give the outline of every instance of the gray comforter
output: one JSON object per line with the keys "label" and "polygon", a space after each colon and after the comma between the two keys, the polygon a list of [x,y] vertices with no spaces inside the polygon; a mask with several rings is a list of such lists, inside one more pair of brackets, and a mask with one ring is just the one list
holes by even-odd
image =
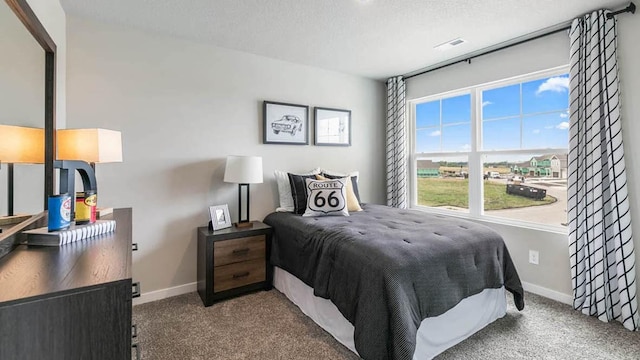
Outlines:
{"label": "gray comforter", "polygon": [[275,228],[270,262],[294,275],[313,288],[315,295],[332,301],[343,315],[355,326],[355,347],[363,359],[411,359],[415,346],[417,328],[423,319],[443,314],[465,298],[478,293],[487,288],[499,288],[503,286],[513,294],[516,306],[520,310],[524,308],[523,290],[518,275],[503,241],[497,233],[482,225],[456,218],[367,204],[362,212],[353,213],[348,217],[305,217],[289,213],[271,213],[263,221]]}

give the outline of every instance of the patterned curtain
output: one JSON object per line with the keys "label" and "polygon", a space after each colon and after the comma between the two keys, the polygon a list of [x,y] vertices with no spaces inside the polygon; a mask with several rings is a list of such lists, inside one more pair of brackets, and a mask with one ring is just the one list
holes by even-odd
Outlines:
{"label": "patterned curtain", "polygon": [[570,134],[568,208],[570,255],[574,308],[606,322],[613,320],[620,321],[628,330],[638,330],[640,325],[636,299],[635,260],[622,138],[616,50],[616,20],[606,20],[606,11],[600,10],[574,20],[570,34],[571,49],[570,70]]}
{"label": "patterned curtain", "polygon": [[406,141],[405,112],[405,86],[404,81],[401,76],[389,78],[387,82],[387,134],[386,151],[387,173],[387,205],[399,208],[406,208],[407,171],[406,154]]}

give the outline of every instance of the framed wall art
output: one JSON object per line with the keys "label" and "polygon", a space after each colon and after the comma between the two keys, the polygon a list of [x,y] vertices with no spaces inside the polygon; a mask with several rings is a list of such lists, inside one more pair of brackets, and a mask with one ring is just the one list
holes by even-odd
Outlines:
{"label": "framed wall art", "polygon": [[289,104],[276,102],[264,101],[263,108],[263,143],[268,144],[281,144],[308,145],[309,141],[309,107],[304,105]]}
{"label": "framed wall art", "polygon": [[315,125],[315,145],[326,146],[351,146],[351,111],[347,110],[327,108],[315,107],[314,111]]}
{"label": "framed wall art", "polygon": [[230,227],[232,226],[231,219],[227,203],[223,205],[211,206],[210,205],[209,210],[212,230],[218,230]]}

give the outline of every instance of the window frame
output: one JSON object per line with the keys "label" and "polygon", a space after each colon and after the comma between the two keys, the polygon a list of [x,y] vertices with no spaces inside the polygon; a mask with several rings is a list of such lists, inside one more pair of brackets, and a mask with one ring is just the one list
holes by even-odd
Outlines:
{"label": "window frame", "polygon": [[[564,226],[539,223],[488,215],[484,214],[484,202],[483,159],[485,155],[500,155],[535,154],[536,156],[554,154],[569,154],[569,143],[567,138],[567,148],[550,148],[538,149],[522,148],[506,150],[481,150],[482,138],[482,92],[507,86],[555,76],[568,74],[570,69],[568,64],[552,68],[476,85],[409,100],[407,102],[408,107],[409,135],[408,139],[409,151],[408,162],[409,178],[409,203],[411,208],[422,211],[453,216],[499,224],[563,234],[568,234],[568,228]],[[416,153],[416,105],[423,103],[462,95],[470,93],[471,107],[471,147],[470,151]],[[468,160],[469,186],[468,190],[469,202],[469,208],[467,212],[436,208],[418,204],[418,193],[417,160],[436,157],[445,157],[467,156]],[[523,116],[521,103],[519,116]],[[523,133],[521,129],[521,145]],[[519,100],[522,102],[522,93]]]}

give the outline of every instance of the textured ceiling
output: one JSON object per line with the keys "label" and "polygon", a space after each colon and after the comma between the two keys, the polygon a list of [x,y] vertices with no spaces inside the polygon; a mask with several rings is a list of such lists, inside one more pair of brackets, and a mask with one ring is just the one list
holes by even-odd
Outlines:
{"label": "textured ceiling", "polygon": [[[210,43],[219,46],[292,62],[378,79],[403,74],[563,22],[595,9],[604,8],[618,9],[627,5],[628,1],[619,0],[348,0],[60,0],[68,15],[125,25],[153,32]],[[436,45],[459,37],[466,39],[466,43],[445,52],[432,49]]]}

